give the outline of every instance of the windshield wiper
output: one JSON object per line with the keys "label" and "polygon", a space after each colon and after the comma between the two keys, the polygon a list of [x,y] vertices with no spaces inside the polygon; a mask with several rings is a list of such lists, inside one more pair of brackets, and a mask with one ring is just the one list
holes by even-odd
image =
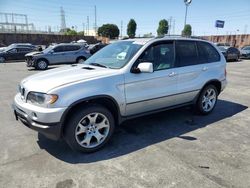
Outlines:
{"label": "windshield wiper", "polygon": [[105,68],[109,68],[107,66],[97,63],[90,63],[90,65],[97,66]]}

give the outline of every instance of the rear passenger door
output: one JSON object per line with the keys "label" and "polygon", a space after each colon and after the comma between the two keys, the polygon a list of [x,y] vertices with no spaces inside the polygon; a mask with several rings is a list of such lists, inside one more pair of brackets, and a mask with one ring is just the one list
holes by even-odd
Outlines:
{"label": "rear passenger door", "polygon": [[217,52],[212,45],[206,42],[198,41],[190,41],[177,41],[176,44],[177,61],[178,67],[178,91],[179,95],[177,97],[178,103],[187,103],[193,101],[199,92],[201,88],[205,85],[205,83],[213,79],[213,78],[217,78],[216,73],[216,64],[218,64],[220,60],[220,56]]}
{"label": "rear passenger door", "polygon": [[58,46],[53,49],[53,53],[49,54],[48,55],[48,59],[51,64],[57,64],[65,62],[66,55],[65,52],[65,46],[59,45],[61,46]]}
{"label": "rear passenger door", "polygon": [[81,47],[77,45],[67,45],[69,46],[65,46],[65,62],[67,62],[71,63],[76,62],[78,51]]}

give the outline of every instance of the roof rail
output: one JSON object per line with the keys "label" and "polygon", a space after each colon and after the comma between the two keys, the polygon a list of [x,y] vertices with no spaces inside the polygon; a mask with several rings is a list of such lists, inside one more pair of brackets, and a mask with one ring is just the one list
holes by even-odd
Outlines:
{"label": "roof rail", "polygon": [[204,40],[202,37],[198,36],[191,36],[177,35],[172,35],[164,34],[166,35],[155,37],[158,38],[187,38],[196,39],[200,39]]}

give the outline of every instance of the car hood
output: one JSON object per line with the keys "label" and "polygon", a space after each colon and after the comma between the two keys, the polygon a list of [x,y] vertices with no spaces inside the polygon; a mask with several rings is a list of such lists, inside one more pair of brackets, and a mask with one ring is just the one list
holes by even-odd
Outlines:
{"label": "car hood", "polygon": [[21,85],[29,91],[34,91],[38,92],[47,93],[51,90],[64,85],[70,84],[76,82],[85,81],[90,79],[94,79],[102,77],[105,77],[116,74],[119,71],[115,69],[102,68],[100,67],[81,64],[82,65],[76,65],[74,66],[70,65],[59,68],[55,68],[55,69],[42,72],[28,77],[23,80],[22,79]]}
{"label": "car hood", "polygon": [[43,54],[44,53],[35,51],[33,52],[28,53],[24,56],[28,57],[26,56],[35,56]]}

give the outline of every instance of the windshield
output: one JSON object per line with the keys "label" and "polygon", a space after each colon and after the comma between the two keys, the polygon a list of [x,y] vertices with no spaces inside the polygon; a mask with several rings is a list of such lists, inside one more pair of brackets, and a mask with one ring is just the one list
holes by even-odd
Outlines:
{"label": "windshield", "polygon": [[12,49],[12,48],[16,45],[12,44],[10,45],[3,50],[6,52]]}
{"label": "windshield", "polygon": [[120,42],[116,42],[105,47],[92,56],[86,61],[85,60],[84,64],[91,64],[96,65],[98,64],[104,67],[107,67],[117,69],[121,68],[128,63],[131,59],[138,51],[142,46],[143,45],[137,44],[133,41],[118,41]]}
{"label": "windshield", "polygon": [[41,52],[46,53],[47,53],[53,49],[54,47],[55,46],[50,46]]}

